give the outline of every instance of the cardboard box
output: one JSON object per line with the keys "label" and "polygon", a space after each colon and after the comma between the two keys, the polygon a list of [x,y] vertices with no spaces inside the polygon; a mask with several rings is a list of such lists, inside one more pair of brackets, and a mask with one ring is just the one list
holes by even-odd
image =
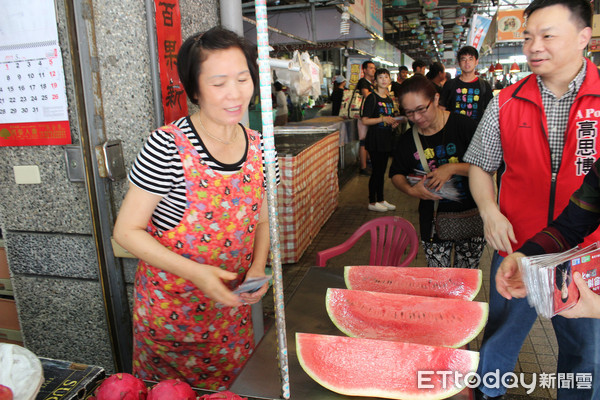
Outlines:
{"label": "cardboard box", "polygon": [[600,37],[600,14],[595,14],[593,17],[593,22],[592,26],[593,30],[592,36],[595,37]]}
{"label": "cardboard box", "polygon": [[45,380],[35,400],[59,400],[83,399],[91,395],[98,382],[105,378],[105,370],[98,366],[92,366],[65,361],[43,358],[39,357],[43,367],[44,377]]}

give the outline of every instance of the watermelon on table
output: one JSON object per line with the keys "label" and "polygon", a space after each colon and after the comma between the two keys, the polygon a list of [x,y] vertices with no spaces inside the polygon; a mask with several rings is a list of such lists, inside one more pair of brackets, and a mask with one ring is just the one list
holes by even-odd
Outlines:
{"label": "watermelon on table", "polygon": [[[393,399],[417,399],[422,400],[447,398],[461,391],[465,381],[455,381],[456,373],[448,374],[444,380],[442,374],[428,373],[428,371],[456,371],[464,376],[468,373],[476,371],[480,354],[472,351],[398,342],[305,333],[296,333],[296,351],[301,366],[311,378],[327,389],[344,395],[378,397]],[[419,387],[419,371],[431,381],[421,382],[433,387]]]}
{"label": "watermelon on table", "polygon": [[470,300],[474,299],[481,287],[482,277],[481,270],[476,269],[456,268],[403,267],[381,266],[346,266],[344,272],[345,282],[348,289],[363,290],[379,292],[410,294],[415,295]]}
{"label": "watermelon on table", "polygon": [[388,340],[458,348],[474,339],[486,324],[488,315],[488,304],[458,299],[449,299],[388,293],[328,288],[326,298],[326,309],[333,323],[346,335],[354,337]]}

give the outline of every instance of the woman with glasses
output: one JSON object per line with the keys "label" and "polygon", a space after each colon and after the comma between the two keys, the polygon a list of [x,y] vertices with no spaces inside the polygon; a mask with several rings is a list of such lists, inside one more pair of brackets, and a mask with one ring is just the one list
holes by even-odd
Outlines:
{"label": "woman with glasses", "polygon": [[245,128],[240,122],[253,96],[258,79],[255,48],[233,32],[217,27],[187,39],[180,48],[177,59],[178,73],[189,100],[199,107],[196,111],[152,132],[138,156],[129,175],[130,185],[115,224],[114,237],[118,243],[140,259],[136,270],[133,315],[134,336],[133,357],[133,374],[146,380],[184,379],[194,387],[219,390],[229,387],[253,351],[254,343],[250,304],[257,303],[269,287],[266,283],[256,291],[237,294],[232,291],[249,278],[264,278],[269,248],[269,230],[265,197],[263,147],[260,133]]}
{"label": "woman with glasses", "polygon": [[[435,229],[434,216],[446,212],[461,212],[477,208],[469,190],[468,177],[468,165],[462,160],[477,126],[476,122],[465,116],[448,112],[438,106],[439,96],[433,84],[424,76],[416,76],[404,81],[399,94],[399,99],[407,117],[413,124],[413,130],[402,135],[393,156],[393,160],[389,175],[393,183],[398,189],[411,196],[421,199],[419,206],[419,218],[422,243],[429,267],[446,267],[477,268],[481,254],[485,245],[483,234],[458,240],[450,238],[441,239]],[[437,195],[444,186],[451,178],[454,184],[452,188],[453,200]],[[411,185],[410,177],[427,177]],[[453,247],[455,252],[453,260],[451,255]],[[416,146],[420,142],[421,152]],[[418,179],[411,179],[413,183]],[[425,160],[419,154],[422,153]]]}
{"label": "woman with glasses", "polygon": [[368,127],[367,135],[365,141],[365,147],[369,154],[372,166],[372,172],[369,181],[369,211],[384,212],[395,210],[396,206],[391,204],[384,200],[384,189],[385,173],[392,150],[394,139],[394,129],[399,125],[399,121],[394,118],[394,107],[393,100],[389,94],[388,87],[391,82],[389,70],[380,67],[375,73],[375,90],[364,100],[361,112],[362,123]]}

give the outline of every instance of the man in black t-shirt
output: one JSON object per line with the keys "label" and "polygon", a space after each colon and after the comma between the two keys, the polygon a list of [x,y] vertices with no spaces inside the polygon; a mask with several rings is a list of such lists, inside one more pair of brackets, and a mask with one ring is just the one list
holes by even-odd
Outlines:
{"label": "man in black t-shirt", "polygon": [[[373,92],[374,88],[373,84],[376,67],[372,60],[366,60],[362,65],[363,77],[359,79],[355,90],[362,95],[363,100],[364,99]],[[362,175],[369,175],[367,168],[367,152],[365,148],[365,139],[368,128],[363,124],[359,118],[358,122],[359,142],[360,146],[359,151],[360,171],[358,172]]]}
{"label": "man in black t-shirt", "polygon": [[491,87],[487,81],[478,78],[474,73],[478,64],[479,53],[473,46],[465,46],[459,50],[457,57],[461,71],[461,75],[456,78],[447,81],[442,90],[439,104],[449,111],[459,113],[467,116],[479,122],[489,102],[493,97],[493,92]]}

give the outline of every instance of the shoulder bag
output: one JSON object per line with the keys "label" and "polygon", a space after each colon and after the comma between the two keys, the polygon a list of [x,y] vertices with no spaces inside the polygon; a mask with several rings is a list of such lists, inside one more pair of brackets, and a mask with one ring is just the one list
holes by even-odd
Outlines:
{"label": "shoulder bag", "polygon": [[[436,233],[439,239],[445,241],[455,241],[464,240],[473,237],[477,237],[484,236],[483,222],[477,208],[458,212],[438,212],[439,201],[434,201],[434,209],[430,239],[432,242]],[[413,136],[424,171],[428,173],[430,172],[420,139],[419,139],[416,125],[412,125]]]}

